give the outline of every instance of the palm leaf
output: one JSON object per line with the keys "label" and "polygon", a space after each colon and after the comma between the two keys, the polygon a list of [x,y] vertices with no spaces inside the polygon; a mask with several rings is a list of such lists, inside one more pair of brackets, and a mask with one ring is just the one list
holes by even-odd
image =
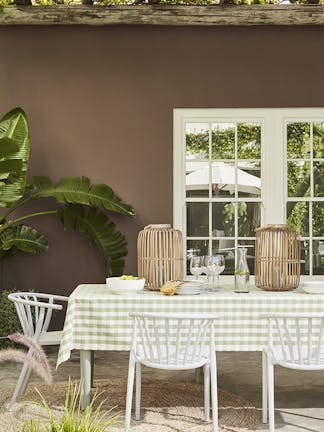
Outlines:
{"label": "palm leaf", "polygon": [[31,197],[35,198],[46,197],[54,197],[58,202],[63,203],[81,204],[90,206],[94,206],[126,215],[135,216],[135,211],[133,207],[125,203],[118,197],[114,193],[110,187],[104,184],[99,184],[91,185],[88,177],[81,177],[65,178],[61,179],[58,185],[54,186],[50,179],[46,177],[34,177],[29,191]]}
{"label": "palm leaf", "polygon": [[7,177],[5,178],[8,178],[11,173],[16,172],[16,173],[22,170],[22,161],[20,160],[10,159],[12,160],[8,160],[0,161],[0,172],[1,174],[5,174]]}
{"label": "palm leaf", "polygon": [[[18,149],[15,153],[10,152],[5,155],[1,155],[7,160],[21,160],[21,167],[11,172],[4,182],[0,186],[0,206],[4,207],[8,207],[23,196],[25,190],[26,182],[27,165],[28,161],[30,144],[29,141],[29,131],[25,112],[20,108],[15,108],[5,115],[0,121],[0,140],[7,139],[14,141]],[[2,141],[3,144],[6,141]]]}
{"label": "palm leaf", "polygon": [[[15,154],[19,149],[18,145],[10,138],[0,138],[0,160],[0,176],[0,180],[5,180],[15,171],[20,171],[22,167],[22,162],[20,159],[16,159],[8,160],[7,156]],[[0,189],[7,183],[0,181]]]}
{"label": "palm leaf", "polygon": [[0,158],[5,158],[5,157],[16,153],[19,149],[18,145],[16,143],[13,139],[5,137],[6,138],[0,138]]}
{"label": "palm leaf", "polygon": [[48,250],[48,243],[46,238],[35,229],[31,227],[23,225],[17,225],[15,226],[8,226],[0,235],[0,254],[2,255],[14,248],[24,252],[32,253],[37,254],[37,253],[44,252]]}
{"label": "palm leaf", "polygon": [[125,261],[124,259],[127,254],[127,243],[124,236],[116,229],[115,224],[110,221],[106,214],[95,208],[86,209],[81,205],[68,205],[60,207],[59,211],[59,215],[63,224],[83,233],[93,242],[94,242],[101,252],[105,260],[107,275],[121,275],[123,271]]}

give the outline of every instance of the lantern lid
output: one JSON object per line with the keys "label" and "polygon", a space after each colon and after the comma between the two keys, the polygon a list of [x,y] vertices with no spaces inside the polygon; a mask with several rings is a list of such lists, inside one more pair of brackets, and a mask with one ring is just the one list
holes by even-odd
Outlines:
{"label": "lantern lid", "polygon": [[145,225],[144,230],[153,229],[170,229],[171,227],[171,225],[169,224],[151,224],[146,226]]}

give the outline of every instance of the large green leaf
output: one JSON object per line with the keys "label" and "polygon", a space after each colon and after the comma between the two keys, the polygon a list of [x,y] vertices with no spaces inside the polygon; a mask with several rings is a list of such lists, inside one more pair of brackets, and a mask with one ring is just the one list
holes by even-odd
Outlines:
{"label": "large green leaf", "polygon": [[10,152],[5,155],[1,155],[7,160],[21,160],[21,167],[12,171],[0,185],[0,207],[8,207],[23,196],[26,184],[26,176],[30,145],[28,124],[25,112],[20,108],[15,108],[6,114],[0,121],[0,145],[1,143],[1,139],[8,139],[13,140],[18,149],[15,153]]}
{"label": "large green leaf", "polygon": [[88,177],[83,177],[63,178],[56,187],[54,186],[50,179],[46,177],[33,177],[29,195],[34,198],[47,197],[53,197],[59,202],[64,203],[81,204],[91,206],[95,206],[104,209],[132,216],[136,215],[133,207],[125,203],[118,197],[114,193],[110,187],[104,184],[99,184],[91,185]]}
{"label": "large green leaf", "polygon": [[22,161],[20,160],[10,159],[12,160],[6,160],[0,161],[0,173],[8,175],[7,179],[8,178],[10,174],[15,172],[16,173],[22,170]]}
{"label": "large green leaf", "polygon": [[16,143],[13,139],[5,137],[6,138],[0,138],[0,158],[4,158],[7,156],[17,153],[17,152],[19,149],[18,145]]}
{"label": "large green leaf", "polygon": [[127,254],[127,243],[124,236],[116,229],[115,224],[110,221],[106,214],[95,208],[86,209],[80,205],[68,205],[60,207],[59,211],[59,215],[63,224],[83,233],[93,242],[94,242],[102,253],[106,264],[106,271],[108,276],[115,275],[117,276],[122,274],[125,262],[124,259]]}
{"label": "large green leaf", "polygon": [[48,251],[48,243],[46,238],[35,229],[31,227],[23,225],[17,225],[15,226],[10,226],[3,231],[0,235],[0,254],[2,255],[14,248],[24,252],[32,253],[36,254],[42,252]]}

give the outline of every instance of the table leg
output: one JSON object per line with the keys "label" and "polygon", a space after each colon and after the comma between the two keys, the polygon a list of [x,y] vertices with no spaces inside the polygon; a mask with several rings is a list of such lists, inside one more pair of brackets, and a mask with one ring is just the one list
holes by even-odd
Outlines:
{"label": "table leg", "polygon": [[94,365],[95,355],[95,351],[91,351],[91,388],[94,388]]}
{"label": "table leg", "polygon": [[91,377],[91,350],[80,350],[80,365],[81,387],[81,409],[84,410],[89,406],[90,402]]}
{"label": "table leg", "polygon": [[195,379],[197,384],[202,384],[204,382],[204,378],[203,378],[204,376],[203,367],[199,367],[201,368],[196,368],[195,371]]}

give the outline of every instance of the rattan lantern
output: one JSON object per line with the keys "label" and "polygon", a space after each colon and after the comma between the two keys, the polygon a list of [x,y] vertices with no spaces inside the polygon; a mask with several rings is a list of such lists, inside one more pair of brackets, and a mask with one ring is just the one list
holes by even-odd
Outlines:
{"label": "rattan lantern", "polygon": [[286,225],[276,224],[278,225],[269,225],[256,229],[255,254],[255,285],[260,288],[271,291],[286,291],[294,289],[298,287],[300,279],[300,246],[297,233]]}
{"label": "rattan lantern", "polygon": [[139,234],[138,239],[138,276],[146,278],[146,288],[152,290],[158,290],[166,282],[170,280],[183,280],[183,244],[181,231],[174,229],[169,225],[164,224],[156,225],[147,225]]}

